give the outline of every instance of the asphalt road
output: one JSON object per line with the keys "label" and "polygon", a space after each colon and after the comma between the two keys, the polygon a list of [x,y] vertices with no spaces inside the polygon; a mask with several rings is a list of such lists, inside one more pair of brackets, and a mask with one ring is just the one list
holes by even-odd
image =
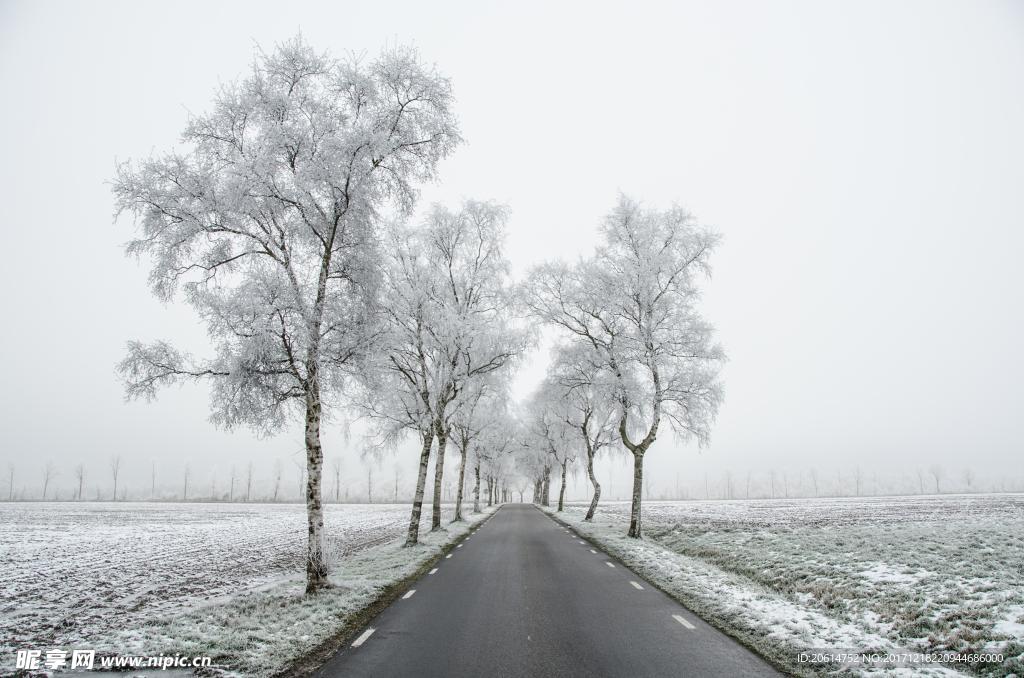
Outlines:
{"label": "asphalt road", "polygon": [[567,530],[531,505],[506,505],[441,560],[435,571],[410,585],[408,592],[386,609],[317,672],[320,677],[414,677],[564,678],[606,676],[777,676],[777,672],[756,655],[706,623],[591,544]]}

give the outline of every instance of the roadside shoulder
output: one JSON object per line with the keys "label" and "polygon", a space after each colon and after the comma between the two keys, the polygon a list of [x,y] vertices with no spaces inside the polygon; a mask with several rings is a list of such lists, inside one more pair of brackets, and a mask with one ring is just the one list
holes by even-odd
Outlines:
{"label": "roadside shoulder", "polygon": [[242,592],[229,601],[171,619],[160,620],[121,635],[122,654],[171,654],[211,656],[215,665],[212,675],[296,677],[311,674],[377,615],[448,553],[469,533],[480,526],[500,509],[500,505],[476,514],[468,513],[464,522],[447,524],[442,531],[422,534],[418,546],[405,548],[401,538],[352,555],[333,567],[330,576],[331,587],[311,596],[304,595],[304,580],[293,576],[269,588]]}
{"label": "roadside shoulder", "polygon": [[[549,507],[537,507],[554,520],[567,526],[617,559],[645,580],[681,603],[707,622],[756,652],[783,672],[799,676],[836,675],[836,667],[798,661],[801,654],[828,648],[855,648],[859,651],[900,652],[891,642],[854,624],[838,620],[785,598],[739,575],[727,572],[704,561],[677,553],[649,538],[637,540],[625,536],[625,524],[596,515],[594,522],[586,522],[575,512],[557,512]],[[962,676],[967,675],[945,667],[914,667],[914,676]],[[860,675],[907,675],[907,667],[875,668],[867,672],[859,666]]]}

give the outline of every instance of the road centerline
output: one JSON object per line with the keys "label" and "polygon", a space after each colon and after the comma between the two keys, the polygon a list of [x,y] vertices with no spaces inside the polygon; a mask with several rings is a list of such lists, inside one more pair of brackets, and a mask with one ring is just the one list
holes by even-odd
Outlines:
{"label": "road centerline", "polygon": [[358,648],[374,633],[375,629],[373,628],[367,628],[352,644],[352,648]]}
{"label": "road centerline", "polygon": [[678,622],[686,628],[692,630],[694,630],[696,627],[679,614],[673,614],[672,617]]}
{"label": "road centerline", "polygon": [[[543,675],[579,678],[598,675],[635,677],[678,675],[683,665],[689,675],[741,675],[753,678],[778,675],[768,664],[711,626],[690,623],[688,609],[647,583],[624,563],[618,563],[590,542],[567,544],[544,526],[544,514],[529,505],[510,505],[494,515],[494,529],[481,536],[473,550],[458,550],[455,543],[444,559],[460,552],[460,558],[445,565],[446,576],[411,584],[361,632],[354,644],[336,653],[312,678],[346,678],[356,676],[445,676],[449,678],[470,678],[494,674],[496,662],[515,657],[515,662],[503,664],[502,678],[536,678]],[[685,613],[674,620],[688,631],[681,637],[677,626],[665,623],[673,612]],[[622,587],[616,570],[609,579],[602,563],[612,569],[622,567]],[[502,616],[499,624],[480,623],[493,617],[497,609]],[[595,561],[585,555],[587,549],[602,559]],[[439,563],[422,576],[439,572]]]}

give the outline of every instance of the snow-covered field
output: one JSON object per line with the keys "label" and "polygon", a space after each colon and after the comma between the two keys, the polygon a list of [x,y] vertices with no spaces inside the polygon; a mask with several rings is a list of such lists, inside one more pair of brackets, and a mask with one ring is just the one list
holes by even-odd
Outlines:
{"label": "snow-covered field", "polygon": [[[126,642],[137,650],[165,651],[152,645],[152,633],[138,631],[161,620],[215,617],[246,593],[291,597],[290,588],[300,588],[304,565],[305,506],[295,505],[233,504],[61,503],[0,503],[0,669],[12,659],[15,649],[30,648],[85,647],[125,652]],[[327,505],[325,518],[332,580],[342,581],[351,574],[366,578],[359,556],[372,549],[373,557],[391,557],[388,543],[404,534],[410,506],[400,505]],[[360,582],[362,599],[345,599],[346,611],[372,595],[372,587],[390,575],[386,573]],[[435,538],[420,554],[403,554],[399,565],[406,568],[442,543]]]}
{"label": "snow-covered field", "polygon": [[[1024,675],[1024,495],[960,495],[945,496],[698,502],[647,502],[644,509],[646,544],[623,538],[628,523],[629,503],[602,503],[593,526],[582,523],[583,506],[567,507],[567,521],[597,539],[647,577],[717,623],[794,670],[813,673],[807,666],[797,667],[795,653],[815,649],[900,649],[921,652],[1004,653],[1004,661],[955,666],[957,671],[993,676]],[[923,673],[921,666],[903,666],[911,674]]]}

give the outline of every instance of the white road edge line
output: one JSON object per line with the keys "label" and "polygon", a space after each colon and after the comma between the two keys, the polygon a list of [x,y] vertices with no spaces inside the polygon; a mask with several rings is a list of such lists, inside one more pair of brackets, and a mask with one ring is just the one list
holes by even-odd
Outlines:
{"label": "white road edge line", "polygon": [[360,646],[374,633],[375,629],[373,628],[368,628],[352,643],[352,647],[356,648]]}
{"label": "white road edge line", "polygon": [[413,594],[417,591],[414,589],[412,589],[402,596],[402,599],[407,599],[413,596]]}
{"label": "white road edge line", "polygon": [[615,568],[615,566],[613,563],[606,561],[606,565],[607,565],[612,568]]}
{"label": "white road edge line", "polygon": [[434,568],[427,573],[432,575],[438,571],[438,568]]}
{"label": "white road edge line", "polygon": [[634,581],[630,581],[630,584],[635,588],[639,590],[644,590],[643,586],[638,583],[638,582]]}
{"label": "white road edge line", "polygon": [[594,549],[590,549],[590,552],[593,554],[597,554],[597,553]]}
{"label": "white road edge line", "polygon": [[694,630],[696,627],[680,615],[674,614],[676,615],[672,615],[674,619],[686,628],[692,630]]}

